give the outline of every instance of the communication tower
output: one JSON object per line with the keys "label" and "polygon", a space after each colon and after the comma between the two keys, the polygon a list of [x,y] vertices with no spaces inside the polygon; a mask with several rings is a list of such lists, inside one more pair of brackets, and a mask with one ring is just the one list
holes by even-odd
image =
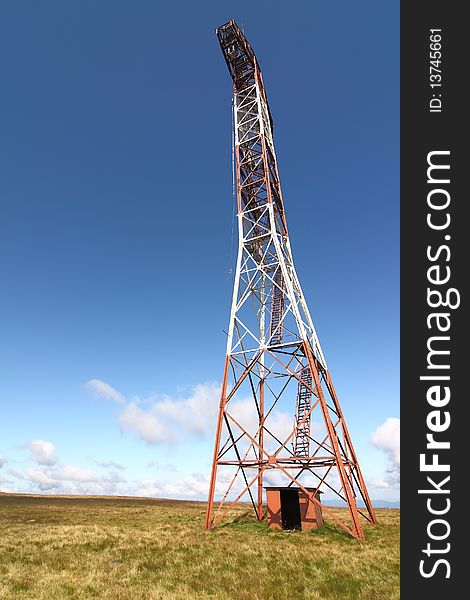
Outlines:
{"label": "communication tower", "polygon": [[[356,539],[365,539],[360,516],[375,524],[376,518],[330,374],[293,262],[273,140],[273,123],[259,65],[254,52],[239,27],[232,20],[215,30],[234,85],[233,111],[234,160],[238,214],[238,250],[228,336],[205,527],[212,530],[241,499],[249,499],[259,520],[263,518],[263,480],[271,483],[275,474],[289,486],[299,488],[335,522]],[[312,484],[344,502],[350,511],[345,523],[309,489]],[[314,251],[315,271],[324,267],[324,261]],[[365,509],[358,508],[358,499],[362,499]],[[291,415],[286,433],[286,414]],[[222,498],[215,504],[215,494]]]}

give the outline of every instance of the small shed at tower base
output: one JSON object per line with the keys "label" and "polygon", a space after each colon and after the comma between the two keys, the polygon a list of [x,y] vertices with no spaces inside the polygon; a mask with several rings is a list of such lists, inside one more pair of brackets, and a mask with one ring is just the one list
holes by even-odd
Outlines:
{"label": "small shed at tower base", "polygon": [[[322,509],[315,501],[311,500],[304,490],[297,487],[265,487],[267,502],[267,509],[268,527],[280,529],[305,531],[315,529],[319,529],[323,527]],[[322,492],[316,488],[306,487],[307,491],[313,493],[315,498],[320,501],[320,495]]]}

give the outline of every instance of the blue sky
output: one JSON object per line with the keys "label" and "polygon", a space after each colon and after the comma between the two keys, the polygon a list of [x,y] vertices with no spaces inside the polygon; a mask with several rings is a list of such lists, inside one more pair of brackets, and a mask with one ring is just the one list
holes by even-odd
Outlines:
{"label": "blue sky", "polygon": [[1,363],[0,484],[1,490],[127,493],[204,498],[214,437],[211,417],[222,372],[231,292],[232,237],[231,154],[231,82],[213,30],[232,17],[242,26],[259,59],[274,120],[274,135],[295,262],[373,499],[398,499],[399,335],[399,3],[249,2],[162,3],[142,1],[12,2],[0,6],[0,199]]}

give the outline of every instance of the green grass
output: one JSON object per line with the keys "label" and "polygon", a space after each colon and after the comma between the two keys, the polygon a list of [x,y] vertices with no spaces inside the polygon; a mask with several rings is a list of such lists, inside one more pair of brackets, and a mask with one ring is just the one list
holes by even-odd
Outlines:
{"label": "green grass", "polygon": [[[399,510],[377,510],[380,525],[365,526],[366,542],[353,540],[326,521],[323,530],[300,533],[268,530],[265,523],[256,522],[243,504],[232,514],[232,522],[226,522],[212,532],[203,531],[205,508],[204,503],[128,498],[37,496],[0,494],[0,599],[48,599],[185,599],[287,600],[294,597],[319,600],[399,600]],[[335,513],[344,518],[344,509],[335,509]]]}

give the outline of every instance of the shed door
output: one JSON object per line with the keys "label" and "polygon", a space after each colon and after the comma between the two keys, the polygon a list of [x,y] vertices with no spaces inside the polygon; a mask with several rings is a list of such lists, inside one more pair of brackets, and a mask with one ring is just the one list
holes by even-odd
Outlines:
{"label": "shed door", "polygon": [[283,529],[294,529],[301,530],[301,520],[298,491],[296,490],[280,490],[282,525]]}

